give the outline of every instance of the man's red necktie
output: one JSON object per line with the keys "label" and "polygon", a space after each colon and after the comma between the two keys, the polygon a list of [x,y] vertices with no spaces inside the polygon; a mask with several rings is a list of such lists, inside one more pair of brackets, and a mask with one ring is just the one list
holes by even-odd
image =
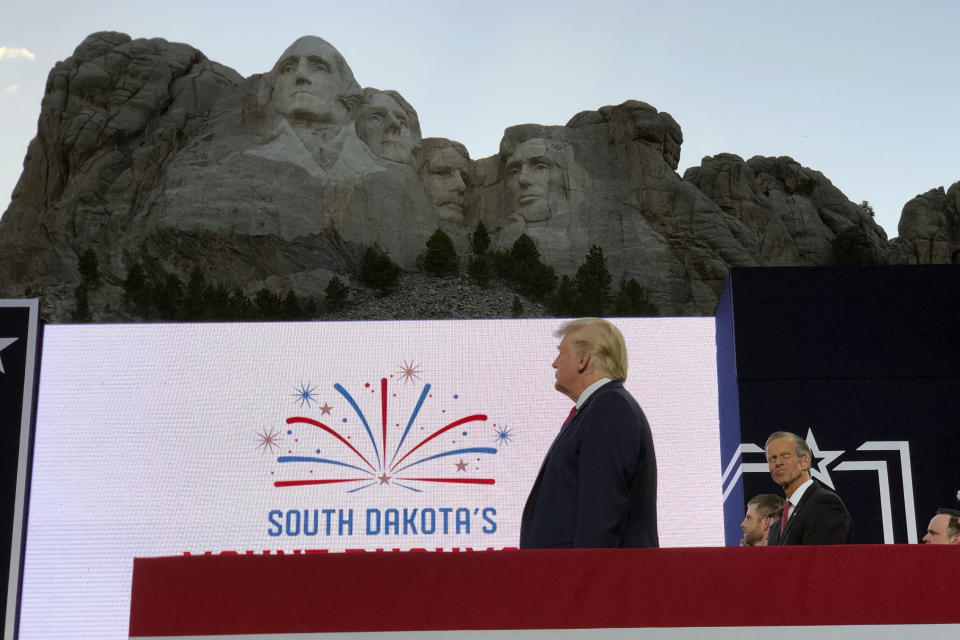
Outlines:
{"label": "man's red necktie", "polygon": [[792,505],[788,499],[785,504],[782,514],[780,526],[780,537],[782,537],[786,527],[787,522],[789,515],[789,510]]}
{"label": "man's red necktie", "polygon": [[575,413],[577,409],[577,405],[574,405],[571,409],[568,415],[564,421],[561,427],[561,430],[568,423]]}

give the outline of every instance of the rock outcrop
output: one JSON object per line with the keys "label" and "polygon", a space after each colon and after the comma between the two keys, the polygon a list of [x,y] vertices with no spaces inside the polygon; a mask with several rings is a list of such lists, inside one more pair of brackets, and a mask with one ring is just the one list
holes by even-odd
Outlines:
{"label": "rock outcrop", "polygon": [[93,34],[50,72],[37,132],[24,160],[24,172],[0,224],[0,296],[42,295],[49,320],[66,320],[80,276],[80,255],[94,251],[105,287],[90,299],[95,311],[122,307],[120,285],[135,263],[156,281],[171,273],[184,280],[198,267],[208,281],[251,292],[262,288],[318,298],[334,274],[347,281],[356,275],[365,249],[376,246],[409,272],[437,227],[450,234],[461,257],[469,253],[471,233],[482,220],[495,248],[508,249],[522,233],[532,238],[544,260],[562,274],[573,275],[592,245],[602,246],[613,279],[636,278],[662,315],[712,314],[729,267],[743,265],[824,265],[838,262],[838,238],[875,263],[956,262],[960,243],[960,187],[926,193],[905,206],[900,238],[889,243],[867,209],[851,202],[822,175],[786,157],[748,159],[720,153],[677,175],[683,132],[672,116],[638,100],[576,114],[565,126],[521,125],[506,129],[497,155],[472,160],[462,144],[438,137],[422,140],[416,110],[396,91],[360,87],[347,62],[331,44],[310,35],[299,39],[283,52],[269,71],[244,78],[189,46],[157,39],[135,40],[118,33]]}
{"label": "rock outcrop", "polygon": [[134,218],[156,191],[165,162],[201,130],[206,114],[223,91],[243,79],[233,70],[210,61],[192,47],[159,39],[133,40],[119,33],[99,33],[89,36],[66,61],[58,63],[49,74],[36,136],[29,146],[22,175],[14,191],[10,207],[0,221],[0,285],[15,294],[18,283],[59,298],[78,281],[77,258],[90,246],[100,252],[107,272],[122,273],[126,267],[123,249],[136,251]]}
{"label": "rock outcrop", "polygon": [[683,179],[691,183],[724,211],[745,225],[754,243],[759,264],[785,266],[791,265],[810,266],[833,264],[834,258],[833,241],[837,236],[853,227],[881,255],[886,253],[887,238],[884,231],[864,208],[851,202],[819,172],[804,167],[789,157],[770,158],[757,156],[746,161],[732,153],[703,158],[700,166],[687,169]]}
{"label": "rock outcrop", "polygon": [[891,242],[890,259],[891,263],[904,264],[960,264],[960,180],[945,192],[943,187],[933,189],[910,200],[903,208],[898,228],[899,236]]}

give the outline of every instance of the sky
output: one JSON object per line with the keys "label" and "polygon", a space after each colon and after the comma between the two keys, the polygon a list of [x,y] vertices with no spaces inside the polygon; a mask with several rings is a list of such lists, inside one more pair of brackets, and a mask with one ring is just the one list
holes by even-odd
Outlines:
{"label": "sky", "polygon": [[958,81],[960,5],[956,0],[902,2],[741,0],[731,3],[684,0],[507,1],[411,0],[404,2],[255,2],[236,0],[230,3],[107,1],[92,4],[60,0],[8,3],[0,11],[0,212],[5,211],[36,128],[47,75],[55,63],[68,57],[89,33],[108,30],[190,44],[210,58],[247,76],[268,71],[285,48],[301,35],[318,35],[340,49],[361,85],[399,91],[417,110],[424,137],[445,137],[463,142],[474,159],[495,154],[506,127],[526,123],[562,125],[577,113],[637,98],[673,115],[684,131],[679,173],[717,153],[792,157],[804,166],[820,171],[853,202],[869,201],[889,238],[895,237],[902,207],[914,195],[959,181],[960,85]]}

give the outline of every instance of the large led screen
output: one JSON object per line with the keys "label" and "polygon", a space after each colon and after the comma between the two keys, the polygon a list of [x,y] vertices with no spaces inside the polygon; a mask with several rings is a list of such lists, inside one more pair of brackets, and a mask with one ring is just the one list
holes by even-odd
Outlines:
{"label": "large led screen", "polygon": [[[44,335],[22,591],[20,638],[127,638],[132,557],[234,552],[262,554],[425,549],[432,552],[511,548],[518,544],[520,514],[543,457],[572,403],[553,388],[558,320],[477,321],[47,326]],[[626,386],[642,405],[652,427],[658,460],[660,541],[663,546],[722,545],[714,319],[617,319],[627,341],[630,363]]]}

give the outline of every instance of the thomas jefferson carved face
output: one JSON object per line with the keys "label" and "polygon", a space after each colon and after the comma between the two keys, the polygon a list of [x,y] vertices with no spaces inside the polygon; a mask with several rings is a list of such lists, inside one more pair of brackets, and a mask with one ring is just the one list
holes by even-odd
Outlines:
{"label": "thomas jefferson carved face", "polygon": [[375,91],[361,108],[356,126],[358,135],[368,146],[373,154],[384,159],[407,164],[413,164],[413,150],[417,143],[410,118],[403,106],[395,99],[385,92]]}
{"label": "thomas jefferson carved face", "polygon": [[528,222],[535,222],[549,219],[552,209],[551,204],[566,197],[563,168],[559,163],[562,152],[562,146],[540,138],[534,138],[521,143],[506,161],[508,198],[514,212]]}
{"label": "thomas jefferson carved face", "polygon": [[322,124],[340,124],[349,119],[349,111],[339,98],[354,82],[348,68],[349,77],[344,77],[343,69],[345,64],[334,47],[319,37],[305,36],[294,42],[282,55],[274,67],[273,102],[276,111],[289,120]]}
{"label": "thomas jefferson carved face", "polygon": [[468,159],[451,146],[426,151],[425,163],[421,173],[426,190],[433,202],[441,219],[457,222],[463,222],[464,206],[464,197],[466,192],[470,166]]}

